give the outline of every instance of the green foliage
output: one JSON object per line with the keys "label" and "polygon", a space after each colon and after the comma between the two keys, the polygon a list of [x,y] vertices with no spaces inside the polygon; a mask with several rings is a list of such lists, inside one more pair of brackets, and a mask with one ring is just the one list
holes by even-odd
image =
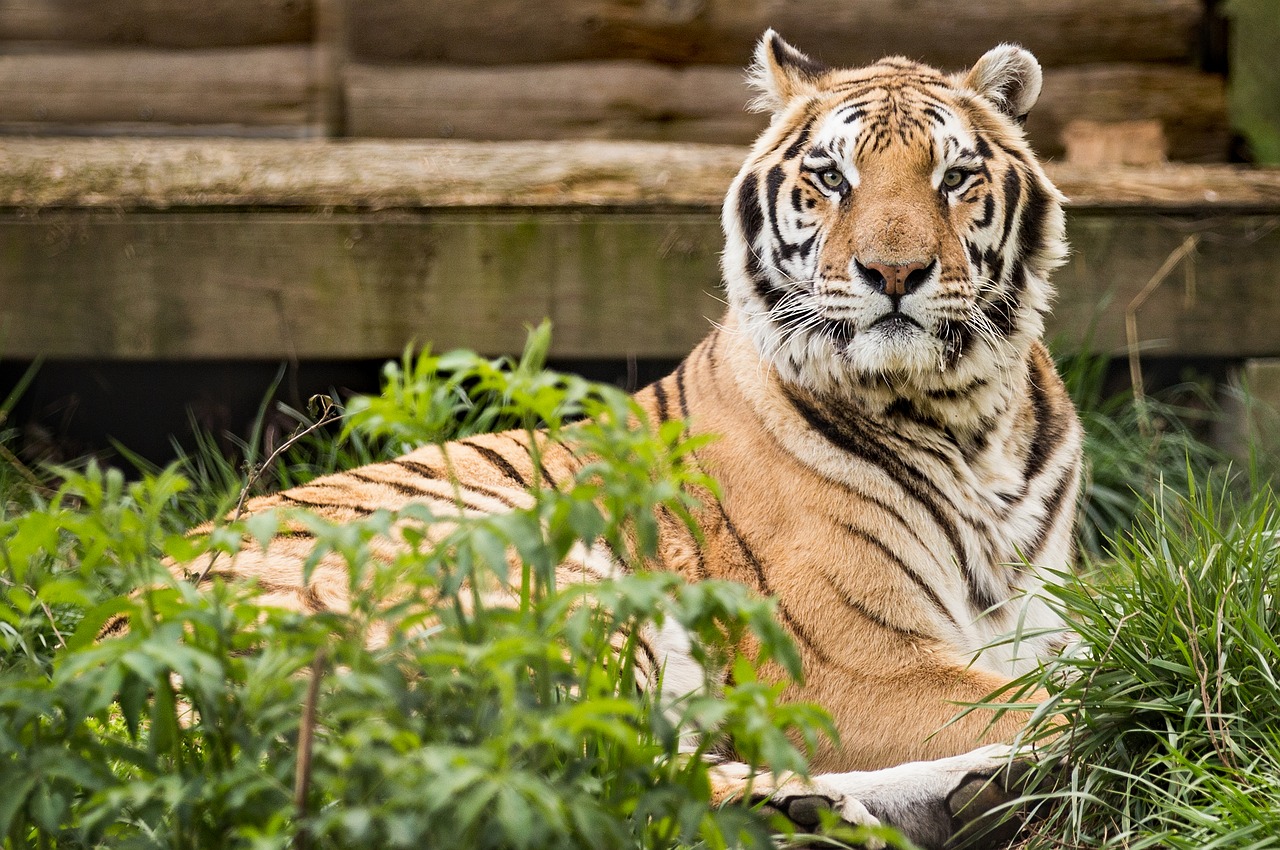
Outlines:
{"label": "green foliage", "polygon": [[1144,500],[1163,485],[1184,493],[1195,478],[1203,478],[1222,459],[1220,453],[1196,435],[1192,425],[1207,414],[1149,397],[1139,400],[1129,391],[1108,395],[1103,387],[1110,359],[1087,351],[1058,358],[1058,368],[1079,413],[1085,431],[1084,452],[1086,464],[1077,523],[1077,548],[1086,558],[1104,558],[1111,542],[1127,534],[1135,518],[1143,512]]}
{"label": "green foliage", "polygon": [[1085,577],[1065,576],[1063,587],[1052,591],[1055,603],[1075,624],[1081,640],[1045,669],[1015,684],[1013,692],[1041,686],[1053,693],[1030,737],[1045,735],[1062,723],[1071,731],[1047,746],[1068,763],[1059,789],[1041,809],[1048,814],[1032,847],[1223,848],[1280,846],[1280,739],[1274,724],[1280,710],[1280,519],[1275,494],[1267,489],[1243,499],[1226,489],[1205,491],[1193,482],[1183,494],[1163,488],[1128,538],[1117,545],[1116,562],[1102,573]]}
{"label": "green foliage", "polygon": [[1229,99],[1232,126],[1247,140],[1254,163],[1261,165],[1280,165],[1280,72],[1274,59],[1274,46],[1280,36],[1280,5],[1274,0],[1228,0],[1218,8],[1231,20]]}
{"label": "green foliage", "polygon": [[[337,526],[307,513],[259,515],[223,524],[205,539],[181,534],[195,505],[228,505],[229,470],[201,460],[203,494],[175,469],[151,471],[131,484],[116,470],[62,470],[63,484],[47,502],[0,518],[0,771],[9,781],[0,801],[0,839],[7,848],[578,847],[770,846],[772,839],[764,817],[744,807],[712,807],[706,764],[695,756],[729,738],[753,764],[803,772],[806,761],[794,742],[812,746],[831,726],[815,707],[777,702],[784,683],[758,674],[760,664],[798,676],[799,656],[773,617],[772,605],[733,583],[686,583],[671,574],[637,571],[590,588],[556,581],[556,567],[575,546],[605,545],[634,568],[655,553],[657,507],[688,517],[691,493],[714,486],[689,462],[696,446],[676,423],[650,429],[633,401],[617,390],[536,369],[545,331],[518,365],[461,354],[413,357],[390,369],[383,397],[354,402],[344,436],[316,436],[322,448],[362,440],[361,457],[489,427],[541,428],[552,441],[568,436],[591,457],[568,486],[540,493],[530,508],[488,517],[436,516],[422,504]],[[198,592],[165,569],[211,550],[228,559],[247,536],[268,543],[285,521],[304,523],[317,542],[308,570],[324,556],[347,566],[350,610],[308,616],[260,605],[255,587],[217,584]],[[660,671],[648,671],[635,636],[674,622],[684,628],[705,671],[704,687],[689,694],[663,694]],[[268,463],[278,480],[297,480],[317,470],[282,453]],[[101,628],[124,614],[128,632],[99,641]],[[401,542],[394,558],[373,558],[389,538]],[[758,654],[745,658],[734,649],[745,635]],[[732,685],[718,685],[723,664],[732,664]]]}

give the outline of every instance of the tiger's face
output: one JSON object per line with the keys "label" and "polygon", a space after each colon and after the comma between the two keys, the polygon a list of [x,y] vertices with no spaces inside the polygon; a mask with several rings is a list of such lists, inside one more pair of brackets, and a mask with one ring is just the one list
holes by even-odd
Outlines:
{"label": "tiger's face", "polygon": [[724,262],[730,301],[761,354],[785,379],[822,392],[860,384],[888,385],[904,395],[952,390],[983,380],[1021,357],[1040,333],[1051,295],[1046,275],[1065,255],[1060,197],[1028,149],[1019,123],[1039,95],[1041,72],[1033,56],[1008,45],[987,53],[968,74],[949,76],[906,59],[890,58],[861,69],[825,69],[768,32],[758,47],[753,80],[774,117],[730,189],[722,216],[728,244]]}

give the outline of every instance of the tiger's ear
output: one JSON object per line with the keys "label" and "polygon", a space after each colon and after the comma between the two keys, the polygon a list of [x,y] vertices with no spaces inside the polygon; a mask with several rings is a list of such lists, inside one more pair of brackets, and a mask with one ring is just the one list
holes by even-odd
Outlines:
{"label": "tiger's ear", "polygon": [[963,84],[997,106],[1004,114],[1021,123],[1037,101],[1042,87],[1043,75],[1039,63],[1031,53],[1016,45],[1002,44],[983,55],[965,77]]}
{"label": "tiger's ear", "polygon": [[789,44],[772,29],[767,29],[757,45],[753,63],[748,73],[748,81],[758,94],[748,107],[753,111],[776,112],[797,95],[812,93],[818,91],[818,80],[828,70],[825,66],[813,60]]}

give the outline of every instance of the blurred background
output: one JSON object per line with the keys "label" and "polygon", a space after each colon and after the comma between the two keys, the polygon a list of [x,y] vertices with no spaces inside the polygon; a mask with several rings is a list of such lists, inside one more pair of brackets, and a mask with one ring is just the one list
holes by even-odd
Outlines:
{"label": "blurred background", "polygon": [[895,53],[959,71],[1001,41],[1028,46],[1045,66],[1044,92],[1026,127],[1033,144],[1069,197],[1073,259],[1056,279],[1062,295],[1051,329],[1060,350],[1090,350],[1116,359],[1105,380],[1117,388],[1137,374],[1150,390],[1189,381],[1220,403],[1241,380],[1280,399],[1280,175],[1265,166],[1280,164],[1280,0],[564,0],[0,0],[0,397],[4,421],[27,464],[130,451],[163,462],[192,431],[242,435],[261,415],[284,432],[268,396],[299,409],[313,392],[375,391],[381,364],[411,343],[468,347],[493,355],[519,352],[527,324],[553,318],[553,364],[634,388],[669,370],[718,317],[718,200],[765,117],[747,112],[743,69],[766,26],[827,64],[857,64]]}

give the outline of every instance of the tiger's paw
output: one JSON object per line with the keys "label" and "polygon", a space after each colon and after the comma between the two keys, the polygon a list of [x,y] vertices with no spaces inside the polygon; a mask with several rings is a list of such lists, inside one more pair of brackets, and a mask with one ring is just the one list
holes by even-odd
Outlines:
{"label": "tiger's paw", "polygon": [[1029,790],[1040,773],[1032,759],[1013,756],[1011,748],[1001,745],[982,748],[959,756],[932,761],[908,763],[885,770],[816,776],[815,786],[838,790],[845,800],[856,800],[860,807],[877,822],[891,826],[924,850],[991,850],[1007,846],[1021,827],[1022,819],[1009,805]]}
{"label": "tiger's paw", "polygon": [[[808,832],[818,831],[834,821],[855,829],[861,827],[874,828],[883,825],[859,800],[817,779],[812,781],[804,782],[798,780],[785,783],[765,796],[757,796],[756,800],[763,803],[765,808],[782,815],[801,831]],[[885,847],[884,841],[872,835],[862,836],[861,846],[875,850]]]}

